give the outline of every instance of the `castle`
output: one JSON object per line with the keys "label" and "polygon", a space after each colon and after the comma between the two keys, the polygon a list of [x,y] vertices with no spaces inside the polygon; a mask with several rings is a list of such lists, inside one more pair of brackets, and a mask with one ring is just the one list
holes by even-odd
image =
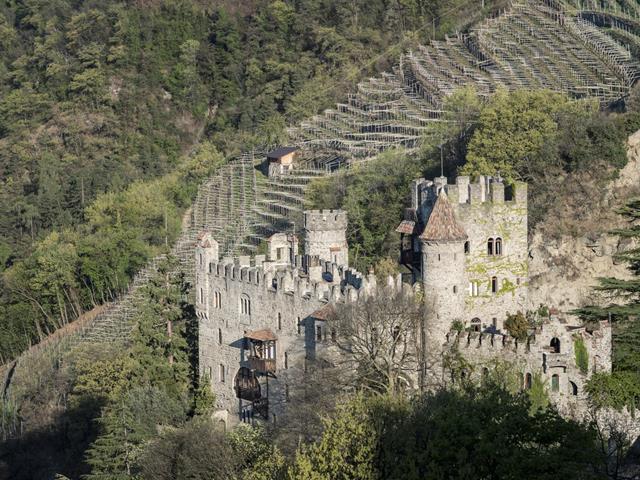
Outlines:
{"label": "castle", "polygon": [[[467,375],[480,378],[499,362],[510,362],[519,371],[521,388],[531,388],[535,380],[545,382],[552,400],[565,411],[585,405],[584,384],[592,372],[611,369],[611,326],[603,321],[595,332],[565,319],[553,311],[539,322],[525,341],[516,340],[504,330],[506,315],[526,311],[530,304],[528,293],[527,185],[518,182],[508,190],[500,178],[483,177],[471,184],[469,177],[458,177],[453,185],[443,176],[430,181],[421,178],[412,183],[412,205],[396,230],[401,236],[400,262],[409,273],[388,279],[384,287],[409,293],[425,303],[425,315],[419,336],[425,353],[416,372],[417,384],[427,388],[454,382]],[[364,275],[348,267],[347,214],[340,210],[305,211],[304,215],[304,255],[298,253],[300,240],[292,233],[276,233],[267,240],[267,255],[219,258],[218,245],[208,232],[200,236],[196,250],[196,310],[199,320],[199,357],[201,374],[209,377],[217,400],[217,418],[227,426],[260,418],[274,422],[287,407],[290,387],[301,380],[308,362],[315,360],[317,351],[330,348],[333,335],[327,318],[334,305],[381,293],[373,272]],[[454,357],[460,360],[455,366],[443,359]]]}

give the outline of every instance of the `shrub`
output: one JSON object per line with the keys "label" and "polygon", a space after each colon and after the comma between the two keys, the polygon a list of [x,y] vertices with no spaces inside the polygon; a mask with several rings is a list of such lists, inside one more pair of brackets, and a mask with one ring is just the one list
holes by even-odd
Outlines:
{"label": "shrub", "polygon": [[507,318],[504,325],[509,334],[518,340],[521,341],[525,340],[528,336],[528,328],[529,326],[525,316],[520,310],[515,314],[511,314],[507,313]]}
{"label": "shrub", "polygon": [[583,340],[581,337],[574,337],[574,349],[576,365],[584,375],[588,372],[588,365],[589,363],[587,350]]}

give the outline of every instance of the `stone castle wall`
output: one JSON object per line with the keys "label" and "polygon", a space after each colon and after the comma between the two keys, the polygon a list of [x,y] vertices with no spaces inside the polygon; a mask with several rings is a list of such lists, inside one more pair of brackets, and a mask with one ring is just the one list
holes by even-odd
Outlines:
{"label": "stone castle wall", "polygon": [[[463,323],[469,326],[473,318],[480,318],[482,329],[491,327],[495,320],[497,330],[501,330],[507,313],[525,312],[527,305],[528,266],[527,210],[526,185],[521,183],[516,184],[510,198],[506,198],[504,185],[500,180],[481,176],[476,183],[469,183],[469,176],[457,177],[455,184],[447,184],[445,178],[436,178],[433,182],[422,179],[415,181],[413,186],[414,204],[419,218],[426,221],[440,188],[444,189],[453,208],[458,222],[469,235],[463,258],[465,275],[459,281],[464,299]],[[493,238],[494,248],[498,238],[501,245],[501,254],[488,254],[488,240]],[[496,292],[492,292],[492,280],[495,276],[497,285]]]}

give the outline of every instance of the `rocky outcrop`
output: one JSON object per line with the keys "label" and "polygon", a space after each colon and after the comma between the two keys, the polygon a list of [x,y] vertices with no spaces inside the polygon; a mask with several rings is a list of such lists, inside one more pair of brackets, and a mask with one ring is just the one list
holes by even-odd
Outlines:
{"label": "rocky outcrop", "polygon": [[530,240],[529,262],[530,276],[530,294],[529,299],[530,309],[542,304],[554,306],[566,312],[578,307],[603,301],[593,290],[598,277],[613,276],[623,278],[631,276],[625,263],[614,260],[613,255],[628,248],[630,244],[628,240],[609,234],[611,230],[621,226],[622,222],[621,218],[611,214],[612,210],[623,204],[630,198],[640,192],[640,130],[628,138],[628,163],[620,172],[618,177],[609,183],[598,208],[588,220],[593,225],[597,225],[597,229],[591,229],[588,234],[580,236],[563,235],[555,238],[544,234],[544,223],[535,229]]}

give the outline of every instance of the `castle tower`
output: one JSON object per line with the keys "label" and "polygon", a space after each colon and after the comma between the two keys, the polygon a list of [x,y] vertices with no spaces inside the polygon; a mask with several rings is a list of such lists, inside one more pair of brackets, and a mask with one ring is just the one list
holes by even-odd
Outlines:
{"label": "castle tower", "polygon": [[219,245],[209,232],[201,234],[198,238],[195,251],[196,261],[196,284],[198,287],[196,290],[196,311],[204,316],[208,317],[209,313],[208,305],[209,283],[208,275],[209,271],[209,266],[212,262],[217,263],[219,259]]}
{"label": "castle tower", "polygon": [[305,255],[314,256],[318,256],[321,260],[330,261],[342,266],[348,266],[348,246],[346,238],[347,218],[346,212],[342,210],[312,210],[304,212]]}
{"label": "castle tower", "polygon": [[466,285],[465,260],[465,243],[468,237],[463,227],[457,222],[453,208],[448,199],[444,189],[440,189],[429,215],[423,232],[419,237],[421,248],[421,266],[425,305],[424,346],[424,379],[427,387],[443,384],[442,345],[454,321],[464,319]]}

